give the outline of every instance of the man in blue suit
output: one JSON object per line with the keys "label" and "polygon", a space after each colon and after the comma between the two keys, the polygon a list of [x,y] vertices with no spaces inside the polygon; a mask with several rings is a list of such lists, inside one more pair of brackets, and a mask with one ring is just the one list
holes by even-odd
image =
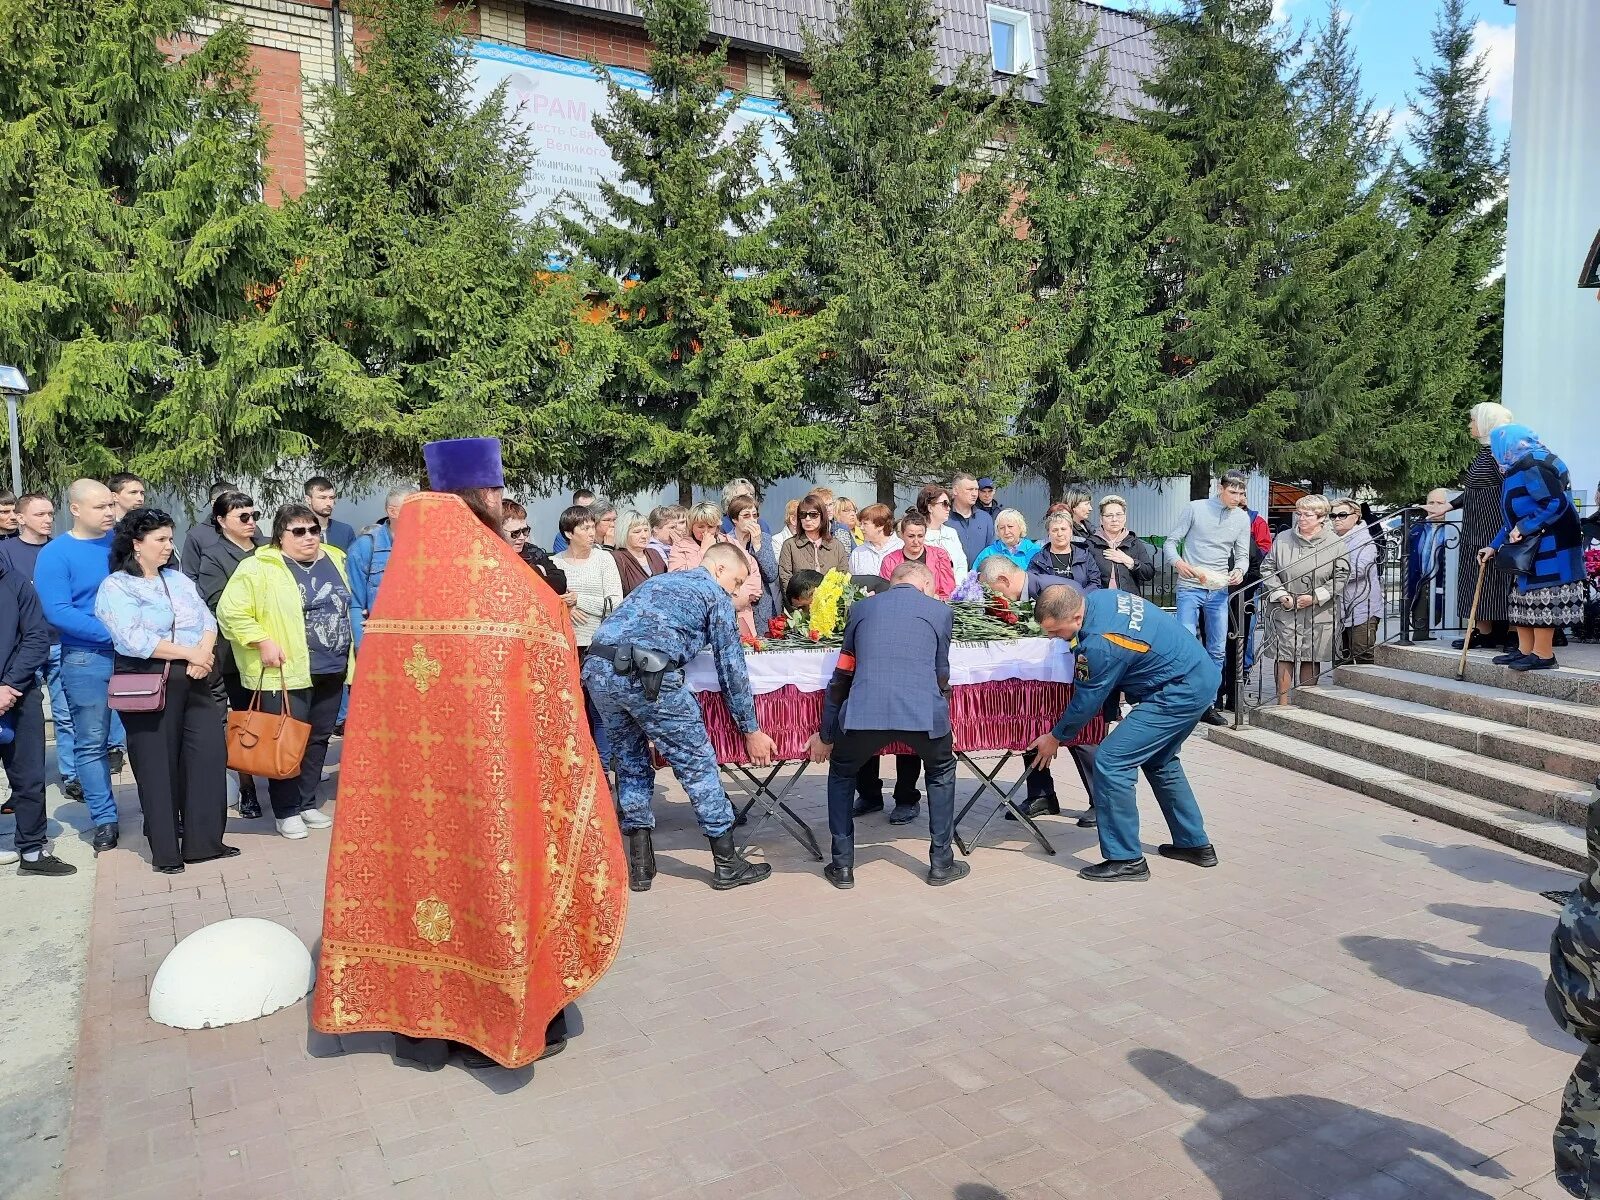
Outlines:
{"label": "man in blue suit", "polygon": [[837,889],[853,888],[854,838],[852,813],[857,777],[863,764],[893,742],[908,745],[925,763],[930,830],[929,885],[945,885],[969,874],[968,863],[955,861],[952,849],[956,766],[948,700],[952,610],[936,598],[933,574],[922,563],[906,562],[894,569],[889,590],[851,605],[842,651],[826,695],[821,734],[813,736],[808,752],[814,762],[831,758],[828,791],[832,860],[824,869],[825,876]]}

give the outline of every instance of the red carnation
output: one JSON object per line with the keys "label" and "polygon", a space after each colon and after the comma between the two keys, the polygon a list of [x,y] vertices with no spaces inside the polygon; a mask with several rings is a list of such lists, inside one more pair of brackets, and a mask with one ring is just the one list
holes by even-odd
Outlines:
{"label": "red carnation", "polygon": [[812,629],[808,631],[808,638],[814,642],[820,641],[821,634],[819,630]]}
{"label": "red carnation", "polygon": [[780,638],[787,632],[788,620],[784,615],[768,619],[768,636],[775,639]]}

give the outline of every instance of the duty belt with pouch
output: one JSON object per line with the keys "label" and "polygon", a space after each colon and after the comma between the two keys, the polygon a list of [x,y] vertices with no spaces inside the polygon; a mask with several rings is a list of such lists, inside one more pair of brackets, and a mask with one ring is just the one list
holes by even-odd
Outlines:
{"label": "duty belt with pouch", "polygon": [[662,653],[627,643],[616,645],[593,644],[588,653],[609,660],[618,676],[637,676],[646,700],[653,703],[658,699],[662,680],[666,673],[681,666]]}

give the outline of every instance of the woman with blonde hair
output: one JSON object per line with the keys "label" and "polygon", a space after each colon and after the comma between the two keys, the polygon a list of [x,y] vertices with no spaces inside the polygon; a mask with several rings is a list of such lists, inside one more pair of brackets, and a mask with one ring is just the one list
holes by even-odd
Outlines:
{"label": "woman with blonde hair", "polygon": [[1294,669],[1298,663],[1300,685],[1316,683],[1323,663],[1331,663],[1334,656],[1335,608],[1350,575],[1350,561],[1345,541],[1328,526],[1331,503],[1322,495],[1304,495],[1296,504],[1294,525],[1277,536],[1259,568],[1266,592],[1262,656],[1275,659],[1278,703],[1285,706],[1295,682]]}
{"label": "woman with blonde hair", "polygon": [[[668,563],[668,570],[674,572],[694,569],[700,566],[707,550],[713,545],[721,543],[739,544],[721,531],[723,513],[716,503],[702,502],[689,509],[684,533],[674,541]],[[756,638],[755,611],[763,601],[761,566],[747,548],[741,547],[748,561],[748,572],[744,590],[749,602],[747,606],[737,611],[741,634],[752,641]]]}
{"label": "woman with blonde hair", "polygon": [[619,517],[617,525],[617,545],[611,552],[617,566],[624,597],[647,578],[667,571],[666,561],[660,553],[648,545],[651,529],[649,519],[637,510],[628,510]]}

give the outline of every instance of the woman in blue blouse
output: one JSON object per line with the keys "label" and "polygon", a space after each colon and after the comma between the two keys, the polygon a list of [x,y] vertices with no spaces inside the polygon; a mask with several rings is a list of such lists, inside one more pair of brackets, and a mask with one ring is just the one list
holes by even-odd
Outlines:
{"label": "woman in blue blouse", "polygon": [[995,519],[996,539],[976,556],[972,564],[972,569],[977,570],[990,556],[1003,555],[1025,571],[1031,562],[1041,549],[1038,543],[1026,537],[1026,521],[1021,513],[1014,509],[1005,509]]}
{"label": "woman in blue blouse", "polygon": [[122,518],[112,532],[110,573],[97,592],[95,612],[112,634],[117,672],[167,672],[165,703],[160,712],[122,713],[155,870],[172,875],[184,871],[184,864],[238,855],[239,849],[223,845],[227,800],[224,719],[210,685],[218,626],[190,578],[167,566],[173,555],[173,518],[158,509],[136,508]]}

